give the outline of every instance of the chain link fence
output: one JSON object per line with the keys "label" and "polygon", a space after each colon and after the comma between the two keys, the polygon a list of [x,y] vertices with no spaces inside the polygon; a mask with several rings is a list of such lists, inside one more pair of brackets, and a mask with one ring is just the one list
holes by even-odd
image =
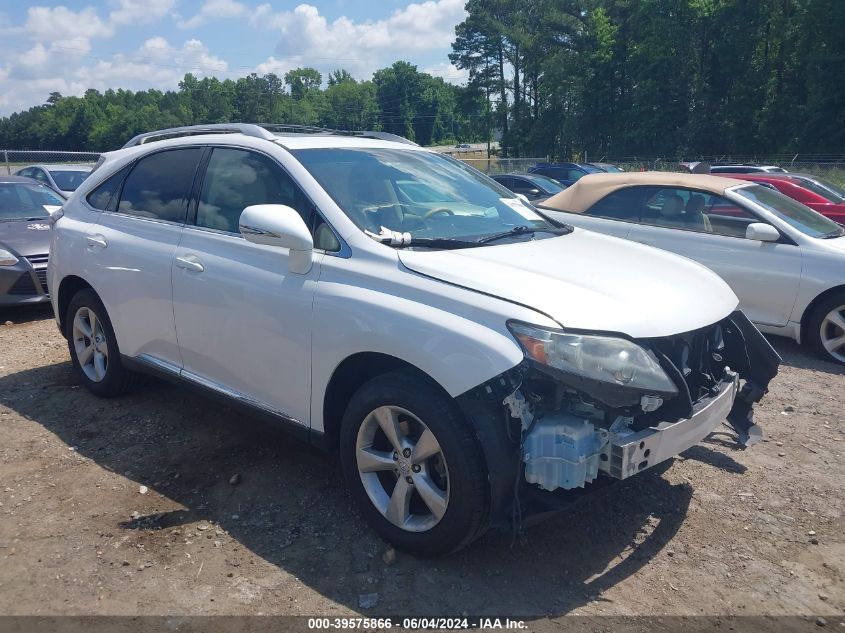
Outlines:
{"label": "chain link fence", "polygon": [[[777,165],[791,172],[812,174],[817,177],[829,180],[841,186],[845,186],[845,155],[777,155],[775,156],[724,156],[696,157],[680,159],[644,157],[590,157],[590,161],[617,165],[626,171],[682,171],[681,162],[705,162],[712,165],[723,164],[742,164]],[[527,173],[529,169],[538,163],[550,161],[547,157],[520,158],[485,157],[481,158],[457,155],[455,157],[487,174],[518,173]]]}
{"label": "chain link fence", "polygon": [[714,165],[737,165],[742,164],[773,165],[781,167],[790,172],[810,174],[845,186],[845,155],[815,154],[791,154],[789,155],[745,155],[699,156],[680,158],[622,157],[602,157],[598,159],[590,158],[591,161],[615,164],[627,171],[681,171],[680,163],[701,161]]}
{"label": "chain link fence", "polygon": [[548,161],[547,157],[533,158],[502,158],[498,157],[484,158],[466,158],[462,156],[455,157],[483,172],[491,175],[509,173],[518,173],[522,174],[527,173],[530,168],[539,163]]}
{"label": "chain link fence", "polygon": [[37,165],[43,165],[49,167],[50,165],[67,164],[93,166],[100,156],[99,152],[46,151],[38,150],[24,150],[0,149],[0,174],[14,174],[27,167]]}

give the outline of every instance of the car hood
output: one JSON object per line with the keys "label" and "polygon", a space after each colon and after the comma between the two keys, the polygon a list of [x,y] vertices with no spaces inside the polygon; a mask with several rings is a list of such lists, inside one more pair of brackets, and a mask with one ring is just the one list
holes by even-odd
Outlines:
{"label": "car hood", "polygon": [[820,239],[812,240],[817,249],[845,254],[845,236],[840,237],[825,239]]}
{"label": "car hood", "polygon": [[669,252],[576,228],[572,234],[547,239],[457,250],[401,250],[398,256],[403,265],[415,272],[529,307],[549,316],[566,328],[623,333],[634,338],[660,337],[686,332],[715,323],[735,310],[739,300],[726,283],[714,273],[700,264]]}
{"label": "car hood", "polygon": [[31,221],[0,221],[0,246],[9,247],[19,255],[26,257],[47,254],[49,250],[51,232],[48,218]]}

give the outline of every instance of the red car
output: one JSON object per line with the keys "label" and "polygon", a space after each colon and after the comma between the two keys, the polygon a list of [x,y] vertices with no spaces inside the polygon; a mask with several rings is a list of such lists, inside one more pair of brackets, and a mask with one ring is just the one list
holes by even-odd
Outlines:
{"label": "red car", "polygon": [[845,224],[845,189],[811,175],[794,173],[719,173],[720,176],[768,184],[784,194],[800,202],[827,217],[841,224]]}

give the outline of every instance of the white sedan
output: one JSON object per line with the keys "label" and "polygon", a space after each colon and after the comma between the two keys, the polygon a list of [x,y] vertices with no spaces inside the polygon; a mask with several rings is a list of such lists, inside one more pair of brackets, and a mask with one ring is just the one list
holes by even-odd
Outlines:
{"label": "white sedan", "polygon": [[[541,207],[555,219],[587,229],[624,238],[678,253],[710,267],[728,283],[740,299],[740,307],[763,332],[787,336],[810,345],[826,359],[845,365],[845,228],[769,187],[715,176],[653,172],[586,175],[571,187],[544,202]],[[702,305],[709,300],[701,296]]]}

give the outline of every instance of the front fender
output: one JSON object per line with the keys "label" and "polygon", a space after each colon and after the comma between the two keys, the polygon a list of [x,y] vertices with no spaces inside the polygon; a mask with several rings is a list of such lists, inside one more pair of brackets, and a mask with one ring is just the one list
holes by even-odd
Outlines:
{"label": "front fender", "polygon": [[316,291],[313,316],[312,367],[312,430],[324,431],[323,404],[327,386],[335,370],[346,358],[358,353],[375,352],[397,358],[417,368],[435,380],[446,392],[455,397],[518,365],[525,356],[505,326],[508,318],[524,318],[542,325],[554,326],[547,318],[529,309],[410,273],[396,270],[394,280],[350,279],[347,272],[332,269],[332,262],[326,267],[324,261],[324,269]]}

